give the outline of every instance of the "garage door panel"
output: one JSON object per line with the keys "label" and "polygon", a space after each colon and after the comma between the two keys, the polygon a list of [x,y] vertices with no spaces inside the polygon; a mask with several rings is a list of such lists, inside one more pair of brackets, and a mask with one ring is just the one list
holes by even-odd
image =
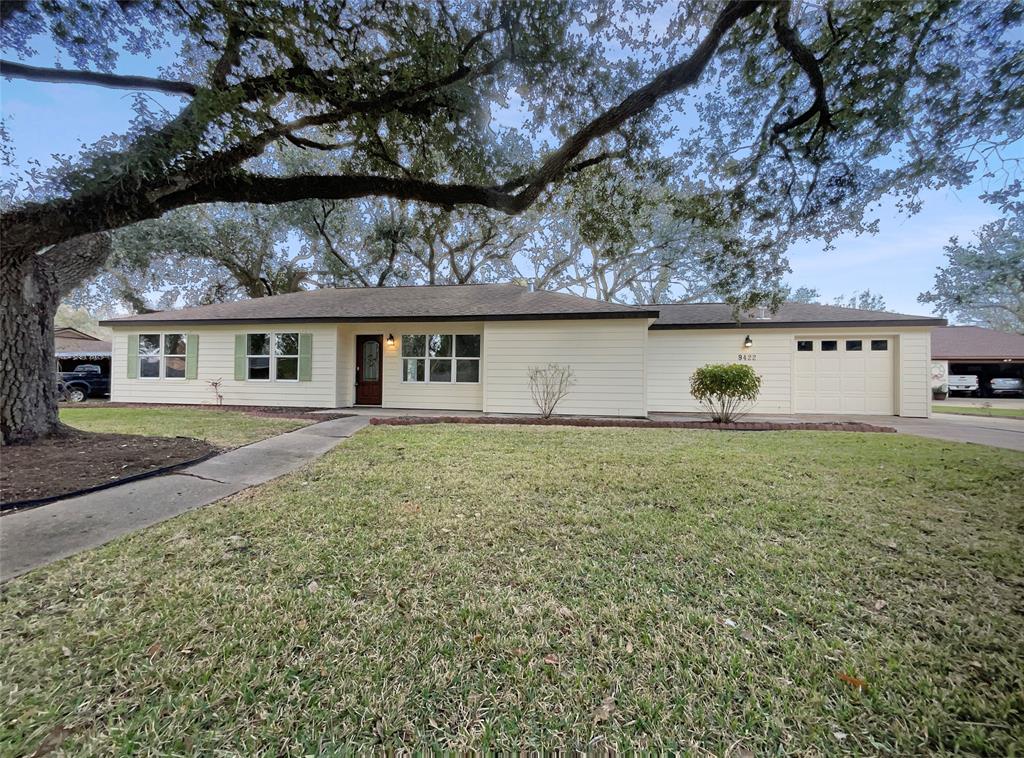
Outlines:
{"label": "garage door panel", "polygon": [[[871,338],[844,337],[836,339],[837,349],[833,351],[821,351],[822,338],[813,339],[813,351],[797,351],[794,341],[794,411],[798,413],[825,413],[889,415],[894,412],[893,364],[892,351],[873,351],[869,349]],[[862,349],[846,350],[847,340],[853,342],[860,339]]]}

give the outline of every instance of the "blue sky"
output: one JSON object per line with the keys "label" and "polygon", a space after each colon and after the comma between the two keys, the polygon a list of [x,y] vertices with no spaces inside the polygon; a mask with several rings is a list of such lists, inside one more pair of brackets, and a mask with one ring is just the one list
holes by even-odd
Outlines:
{"label": "blue sky", "polygon": [[[999,216],[998,209],[979,200],[979,195],[989,187],[983,179],[961,190],[944,189],[925,193],[922,212],[910,217],[898,213],[890,203],[878,210],[879,232],[874,235],[845,235],[835,242],[834,249],[826,252],[822,242],[805,242],[789,249],[792,285],[818,288],[827,303],[840,294],[869,289],[884,296],[890,310],[911,313],[927,313],[930,309],[915,302],[918,294],[930,287],[936,268],[944,262],[943,247],[952,235],[970,239],[976,229]],[[105,134],[122,132],[132,117],[130,92],[82,85],[55,84],[0,80],[0,109],[12,137],[18,165],[25,169],[30,158],[49,165],[54,153],[72,154]],[[128,73],[155,74],[162,60],[123,55],[117,70]],[[39,41],[39,55],[32,61],[41,65],[54,65],[53,49]],[[179,108],[181,99],[157,95],[153,97],[173,112]]]}

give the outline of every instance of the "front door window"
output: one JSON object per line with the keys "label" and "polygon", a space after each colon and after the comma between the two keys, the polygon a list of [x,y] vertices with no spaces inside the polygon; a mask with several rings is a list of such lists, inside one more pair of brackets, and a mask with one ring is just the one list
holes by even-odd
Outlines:
{"label": "front door window", "polygon": [[362,361],[363,373],[362,380],[369,382],[375,382],[379,380],[379,343],[374,340],[369,340],[363,343],[363,352]]}

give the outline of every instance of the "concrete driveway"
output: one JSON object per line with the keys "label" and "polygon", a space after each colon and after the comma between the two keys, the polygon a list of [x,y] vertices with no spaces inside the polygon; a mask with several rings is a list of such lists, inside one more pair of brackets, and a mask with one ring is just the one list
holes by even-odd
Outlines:
{"label": "concrete driveway", "polygon": [[[996,418],[977,416],[961,416],[949,414],[935,414],[931,419],[906,418],[889,416],[833,415],[810,414],[802,415],[774,415],[750,414],[742,419],[748,421],[794,422],[798,420],[807,421],[836,422],[857,421],[895,428],[900,433],[948,441],[974,443],[1024,452],[1024,420],[1009,418]],[[692,419],[702,417],[701,414],[685,414],[651,413],[651,419]]]}
{"label": "concrete driveway", "polygon": [[997,398],[978,398],[962,397],[956,396],[943,401],[933,401],[933,407],[991,407],[995,409],[1024,409],[1024,398],[1001,397]]}
{"label": "concrete driveway", "polygon": [[902,433],[951,441],[976,443],[1020,451],[1024,451],[1024,419],[944,414],[935,414],[931,419],[892,418],[888,424]]}

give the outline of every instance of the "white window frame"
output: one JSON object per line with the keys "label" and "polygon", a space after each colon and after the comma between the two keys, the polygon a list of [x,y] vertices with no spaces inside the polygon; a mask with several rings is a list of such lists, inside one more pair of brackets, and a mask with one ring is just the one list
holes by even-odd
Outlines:
{"label": "white window frame", "polygon": [[[481,381],[480,364],[483,346],[482,334],[476,333],[457,333],[440,332],[436,333],[423,333],[401,334],[400,360],[401,380],[403,384],[441,384],[478,385]],[[480,355],[474,356],[460,356],[456,354],[456,337],[477,337],[480,342]],[[435,336],[442,337],[450,337],[452,348],[452,356],[431,356],[429,347],[430,338]],[[431,360],[447,360],[451,363],[450,379],[446,381],[438,380],[432,381],[430,377],[430,364]],[[477,361],[477,380],[471,382],[457,380],[457,361]],[[424,361],[424,377],[423,381],[407,379],[405,365],[406,360],[413,360]],[[410,337],[423,337],[425,346],[423,356],[406,356],[404,352],[406,341]]]}
{"label": "white window frame", "polygon": [[[259,332],[245,333],[245,382],[274,382],[299,383],[300,361],[299,332]],[[294,358],[296,362],[296,377],[292,379],[281,379],[277,377],[277,358]],[[269,358],[268,379],[255,379],[250,376],[250,358]],[[268,354],[249,354],[249,336],[264,335],[268,337]],[[278,354],[277,349],[277,339],[279,335],[295,335],[296,354]]]}
{"label": "white window frame", "polygon": [[[142,337],[159,336],[159,353],[143,355],[140,351],[136,353],[137,371],[137,378],[146,381],[156,381],[160,380],[175,381],[184,381],[187,377],[187,356],[189,336],[186,332],[148,332],[138,334],[139,346],[141,347]],[[180,358],[185,359],[186,367],[183,376],[177,377],[166,377],[166,358]],[[180,335],[185,343],[185,353],[180,354],[174,353],[165,353],[165,339],[168,334]],[[143,358],[158,358],[159,372],[158,376],[143,376],[142,364]]]}

